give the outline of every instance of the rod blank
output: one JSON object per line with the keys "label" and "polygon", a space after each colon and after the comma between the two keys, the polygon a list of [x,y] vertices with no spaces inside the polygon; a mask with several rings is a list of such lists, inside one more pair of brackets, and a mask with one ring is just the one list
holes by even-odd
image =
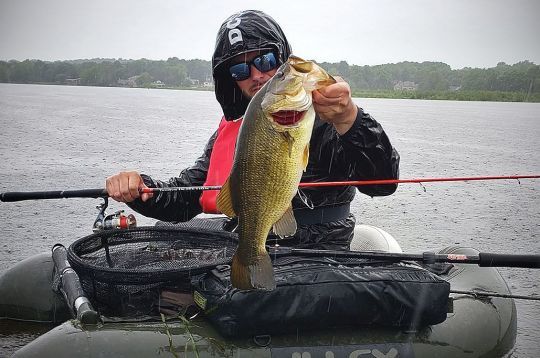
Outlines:
{"label": "rod blank", "polygon": [[[540,173],[533,175],[492,176],[460,177],[432,178],[402,179],[390,179],[349,181],[325,182],[305,182],[299,183],[299,188],[310,187],[352,186],[381,185],[416,183],[440,182],[473,181],[535,179],[540,178]],[[81,190],[47,191],[25,192],[12,192],[0,193],[0,201],[5,202],[10,202],[28,200],[55,199],[66,198],[89,198],[108,197],[107,189],[85,189]],[[153,193],[183,191],[193,191],[220,190],[221,186],[218,185],[214,186],[200,186],[178,187],[148,188],[143,188],[138,191],[141,193]]]}
{"label": "rod blank", "polygon": [[475,264],[481,267],[507,267],[530,268],[540,268],[540,255],[520,255],[512,254],[480,253],[476,255],[448,254],[438,254],[431,252],[427,252],[419,254],[409,253],[368,252],[354,251],[323,250],[303,249],[283,247],[277,248],[269,247],[270,254],[279,256],[286,255],[292,255],[318,257],[339,257],[378,260],[393,262],[406,261],[417,261],[426,264],[438,263],[438,262],[466,264]]}

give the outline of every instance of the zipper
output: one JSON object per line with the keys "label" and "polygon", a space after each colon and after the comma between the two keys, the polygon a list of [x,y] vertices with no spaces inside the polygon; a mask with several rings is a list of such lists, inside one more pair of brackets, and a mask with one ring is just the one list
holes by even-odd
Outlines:
{"label": "zipper", "polygon": [[[325,260],[314,258],[303,258],[293,257],[291,258],[280,258],[278,262],[274,262],[274,274],[289,273],[293,274],[314,273],[327,272],[337,270],[356,271],[365,269],[360,265],[352,263],[345,263],[334,260]],[[416,267],[399,265],[393,264],[380,266],[378,261],[375,266],[370,262],[364,265],[369,266],[369,270],[403,271],[404,279],[415,281],[422,277],[431,276],[428,270]],[[211,275],[212,279],[216,281],[226,290],[228,283],[230,283],[230,273],[225,275],[218,275],[212,270]],[[199,285],[202,289],[205,275],[201,275],[199,279]],[[220,272],[225,272],[230,268],[223,266]],[[282,286],[283,281],[277,281],[276,286]],[[308,263],[313,265],[306,266]],[[231,295],[235,293],[231,291]],[[215,291],[219,294],[218,290]]]}

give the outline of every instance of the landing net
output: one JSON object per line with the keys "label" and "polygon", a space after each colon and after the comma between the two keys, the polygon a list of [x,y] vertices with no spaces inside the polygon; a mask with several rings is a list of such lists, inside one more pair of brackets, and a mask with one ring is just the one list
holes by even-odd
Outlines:
{"label": "landing net", "polygon": [[197,227],[162,227],[143,227],[127,230],[118,230],[104,231],[84,237],[74,242],[68,249],[68,261],[79,276],[86,295],[103,310],[122,314],[134,310],[137,314],[154,311],[151,306],[158,304],[160,291],[164,289],[171,289],[177,292],[191,292],[191,278],[214,268],[219,265],[229,264],[237,246],[237,236],[225,231],[218,231]]}

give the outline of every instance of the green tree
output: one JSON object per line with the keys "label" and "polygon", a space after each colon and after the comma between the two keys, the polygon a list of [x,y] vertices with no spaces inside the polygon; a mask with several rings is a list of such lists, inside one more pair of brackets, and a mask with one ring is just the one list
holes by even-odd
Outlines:
{"label": "green tree", "polygon": [[31,83],[32,81],[33,68],[33,64],[30,60],[26,60],[21,62],[16,62],[13,67],[12,74],[11,78],[18,83]]}
{"label": "green tree", "polygon": [[97,85],[98,83],[98,68],[97,64],[93,63],[88,63],[83,66],[83,67],[80,73],[81,83],[81,84],[86,85]]}
{"label": "green tree", "polygon": [[193,60],[189,60],[183,62],[186,69],[186,75],[190,78],[199,80],[201,83],[212,77],[211,65],[209,61],[205,61],[198,59]]}
{"label": "green tree", "polygon": [[7,62],[1,61],[0,62],[0,82],[9,82],[9,65]]}
{"label": "green tree", "polygon": [[137,77],[136,82],[138,86],[143,87],[150,87],[152,82],[154,81],[154,79],[148,72],[144,72],[139,76]]}

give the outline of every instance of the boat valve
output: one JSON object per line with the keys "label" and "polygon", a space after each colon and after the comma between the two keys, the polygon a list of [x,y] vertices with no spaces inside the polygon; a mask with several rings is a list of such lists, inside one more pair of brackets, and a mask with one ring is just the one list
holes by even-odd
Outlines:
{"label": "boat valve", "polygon": [[106,214],[105,211],[108,205],[108,198],[103,198],[104,202],[96,207],[99,211],[98,215],[94,223],[93,227],[93,231],[96,232],[103,230],[120,229],[127,229],[131,228],[136,227],[136,219],[133,214],[125,215],[124,210],[120,210],[112,214]]}

